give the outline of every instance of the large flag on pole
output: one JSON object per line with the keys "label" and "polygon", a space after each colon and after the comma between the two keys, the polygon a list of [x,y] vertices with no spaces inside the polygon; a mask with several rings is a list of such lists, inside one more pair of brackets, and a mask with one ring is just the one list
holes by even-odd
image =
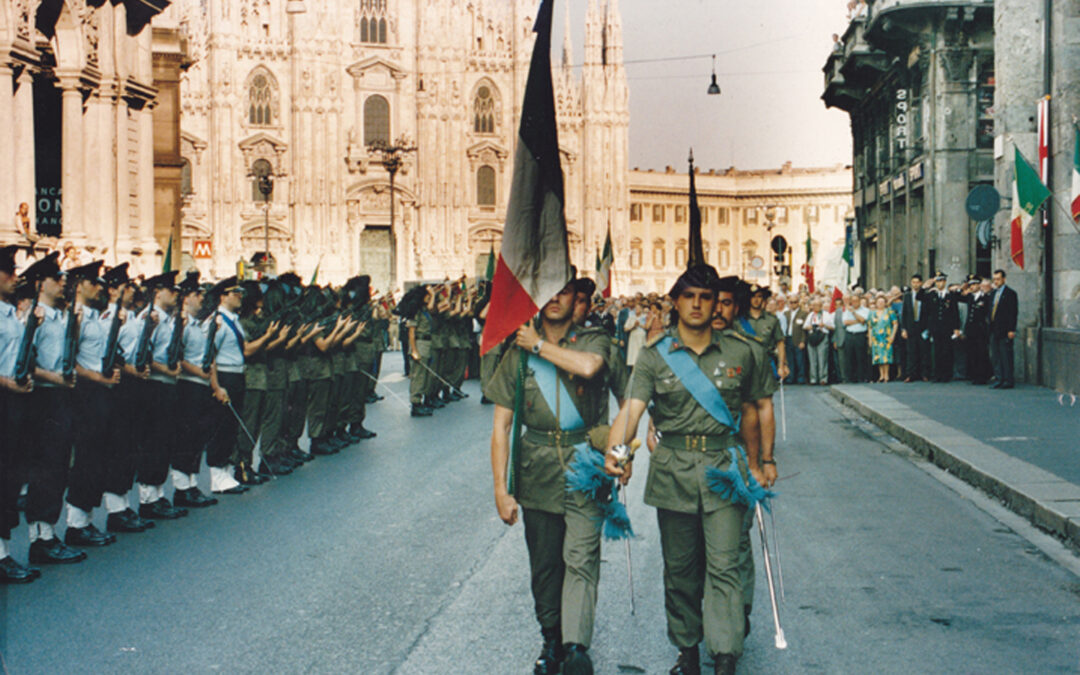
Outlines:
{"label": "large flag on pole", "polygon": [[689,252],[687,264],[688,268],[697,265],[706,264],[703,247],[701,215],[696,190],[692,148],[691,147],[689,158]]}
{"label": "large flag on pole", "polygon": [[1075,223],[1080,223],[1080,127],[1074,122],[1074,161],[1072,169],[1071,192],[1071,215]]}
{"label": "large flag on pole", "polygon": [[1015,152],[1014,177],[1012,204],[1011,233],[1011,257],[1014,263],[1022,269],[1024,268],[1024,256],[1023,233],[1035,214],[1050,196],[1050,191],[1040,180],[1036,171],[1031,167],[1017,148]]}
{"label": "large flag on pole", "polygon": [[482,337],[481,353],[486,353],[532,317],[567,284],[571,277],[564,209],[563,177],[560,162],[550,58],[553,0],[542,0],[534,28],[536,38],[525,91],[509,201],[500,254],[493,281],[490,307]]}
{"label": "large flag on pole", "polygon": [[613,249],[611,236],[610,223],[609,224],[607,234],[598,272],[597,279],[597,285],[602,297],[607,298],[611,297],[612,293],[612,268],[614,261]]}
{"label": "large flag on pole", "polygon": [[[1048,181],[1049,167],[1049,119],[1050,97],[1045,95],[1039,102],[1037,107],[1038,117],[1038,144],[1037,153],[1038,175],[1042,184],[1046,185]],[[1042,223],[1045,228],[1049,225],[1049,208],[1042,213]]]}

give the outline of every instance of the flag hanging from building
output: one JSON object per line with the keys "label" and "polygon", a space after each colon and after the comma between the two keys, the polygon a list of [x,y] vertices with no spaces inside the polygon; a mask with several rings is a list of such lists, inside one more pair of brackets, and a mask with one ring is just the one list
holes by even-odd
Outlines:
{"label": "flag hanging from building", "polygon": [[1037,211],[1050,196],[1050,192],[1040,179],[1036,171],[1031,167],[1017,148],[1015,154],[1011,228],[1011,257],[1014,263],[1022,269],[1024,268],[1024,256],[1023,233]]}
{"label": "flag hanging from building", "polygon": [[[1049,172],[1049,119],[1050,97],[1045,95],[1039,102],[1037,110],[1038,116],[1038,144],[1037,153],[1038,175],[1041,182],[1046,186]],[[1045,228],[1049,225],[1049,212],[1045,210],[1042,216],[1042,223]]]}
{"label": "flag hanging from building", "polygon": [[1075,223],[1080,223],[1080,126],[1074,123],[1074,161],[1072,169],[1071,194],[1071,215]]}
{"label": "flag hanging from building", "polygon": [[602,297],[607,298],[611,297],[612,293],[612,268],[614,261],[613,249],[611,236],[610,223],[609,224],[607,234],[597,276],[597,285]]}
{"label": "flag hanging from building", "polygon": [[571,277],[564,209],[563,177],[560,162],[550,58],[550,50],[553,0],[542,0],[533,31],[537,34],[525,90],[510,195],[500,254],[493,279],[490,308],[482,336],[481,353],[486,353],[526,322],[567,284]]}
{"label": "flag hanging from building", "polygon": [[687,262],[688,268],[706,263],[703,247],[701,216],[696,189],[692,147],[689,157],[689,254]]}
{"label": "flag hanging from building", "polygon": [[853,230],[853,225],[849,224],[845,226],[845,241],[842,256],[843,260],[849,268],[853,266],[854,261]]}

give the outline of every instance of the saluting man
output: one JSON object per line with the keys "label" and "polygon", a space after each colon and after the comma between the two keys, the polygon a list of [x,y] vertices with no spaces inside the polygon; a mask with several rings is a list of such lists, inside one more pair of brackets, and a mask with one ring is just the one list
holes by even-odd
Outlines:
{"label": "saluting man", "polygon": [[[578,492],[567,491],[566,471],[578,452],[594,452],[589,445],[589,432],[607,421],[605,362],[609,349],[607,336],[597,329],[574,328],[572,321],[575,288],[572,282],[542,308],[539,331],[530,322],[518,330],[515,349],[510,349],[503,357],[485,392],[495,404],[491,452],[496,508],[501,519],[510,526],[516,522],[521,505],[530,564],[535,611],[543,637],[543,646],[533,671],[538,675],[562,672],[568,674],[593,673],[587,649],[591,645],[600,568],[601,511],[599,505]],[[524,351],[529,363],[523,383],[524,401],[520,413],[524,428],[516,470],[516,493],[508,493],[507,478],[510,438],[519,363]]]}
{"label": "saluting man", "polygon": [[703,639],[715,663],[715,673],[732,673],[743,648],[745,624],[743,590],[739,572],[739,546],[745,511],[750,504],[738,503],[736,487],[750,492],[761,487],[751,478],[747,468],[759,464],[758,424],[739,425],[739,420],[755,415],[756,401],[768,397],[772,373],[761,352],[748,343],[748,338],[731,331],[713,331],[711,324],[717,305],[734,317],[734,278],[721,282],[712,266],[700,265],[687,269],[669,292],[678,315],[677,324],[643,348],[631,377],[628,400],[612,424],[605,469],[627,482],[632,472],[632,462],[620,468],[610,448],[631,441],[648,403],[654,402],[653,420],[662,437],[650,460],[644,502],[657,508],[664,567],[665,604],[669,639],[681,652],[671,673],[681,675],[700,673],[699,644]]}

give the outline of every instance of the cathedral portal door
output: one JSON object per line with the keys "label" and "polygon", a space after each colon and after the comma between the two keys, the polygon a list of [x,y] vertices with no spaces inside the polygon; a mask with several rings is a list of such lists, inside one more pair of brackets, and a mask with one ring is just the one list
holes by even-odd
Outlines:
{"label": "cathedral portal door", "polygon": [[393,251],[391,233],[389,226],[373,226],[369,225],[360,233],[360,249],[358,274],[368,274],[371,278],[371,288],[382,293],[392,290],[392,261]]}

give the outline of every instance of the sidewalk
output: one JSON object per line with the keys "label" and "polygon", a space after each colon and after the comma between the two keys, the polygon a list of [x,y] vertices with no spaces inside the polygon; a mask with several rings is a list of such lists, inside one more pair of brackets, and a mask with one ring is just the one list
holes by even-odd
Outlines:
{"label": "sidewalk", "polygon": [[831,395],[939,466],[1001,500],[1004,504],[1039,527],[1061,537],[1075,549],[1080,549],[1080,403],[1041,387],[1019,385],[1015,390],[1000,391],[959,382],[946,384],[902,383],[831,386]]}

